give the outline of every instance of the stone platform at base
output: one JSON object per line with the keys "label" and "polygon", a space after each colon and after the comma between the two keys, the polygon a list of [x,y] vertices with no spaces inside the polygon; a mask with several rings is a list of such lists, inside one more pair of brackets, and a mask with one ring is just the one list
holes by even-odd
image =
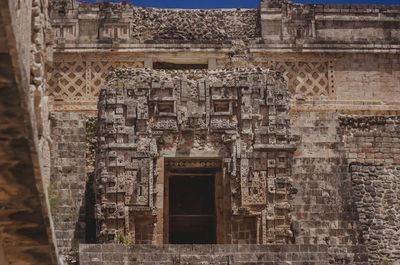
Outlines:
{"label": "stone platform at base", "polygon": [[[81,244],[79,248],[79,260],[81,265],[98,265],[113,264],[118,265],[137,264],[146,265],[168,265],[172,264],[193,265],[199,264],[204,265],[218,264],[229,265],[242,265],[246,264],[250,265],[279,265],[283,264],[298,265],[320,265],[331,264],[328,252],[336,250],[330,249],[325,245],[216,245],[134,245],[112,244]],[[355,264],[359,265],[368,264],[367,256],[364,247],[349,247],[341,250],[354,255],[354,260],[358,260]]]}

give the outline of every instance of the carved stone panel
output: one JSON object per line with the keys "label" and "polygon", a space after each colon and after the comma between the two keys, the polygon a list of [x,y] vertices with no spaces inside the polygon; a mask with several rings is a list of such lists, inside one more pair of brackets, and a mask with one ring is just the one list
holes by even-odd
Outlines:
{"label": "carved stone panel", "polygon": [[[288,90],[282,76],[276,72],[259,68],[249,69],[206,71],[160,71],[145,69],[117,69],[109,74],[105,87],[100,91],[99,110],[99,147],[97,159],[98,240],[104,242],[113,241],[118,233],[134,240],[134,227],[141,227],[134,221],[159,223],[162,217],[157,206],[163,205],[158,194],[163,192],[163,188],[157,188],[157,183],[161,183],[162,172],[155,170],[154,165],[160,157],[166,157],[165,169],[184,170],[188,168],[203,170],[213,168],[214,172],[221,172],[216,179],[218,192],[217,207],[221,213],[217,215],[217,230],[225,234],[218,239],[219,243],[239,242],[236,236],[240,234],[239,227],[234,224],[243,217],[259,229],[257,238],[249,238],[246,242],[268,243],[289,242],[292,234],[290,230],[290,215],[291,159],[295,148],[290,139],[289,100]],[[256,226],[256,219],[269,227]],[[199,157],[208,157],[211,159],[199,159]]]}

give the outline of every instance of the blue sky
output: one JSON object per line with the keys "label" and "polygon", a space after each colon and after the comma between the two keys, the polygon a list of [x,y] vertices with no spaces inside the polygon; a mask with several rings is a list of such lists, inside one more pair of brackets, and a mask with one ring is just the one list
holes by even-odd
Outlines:
{"label": "blue sky", "polygon": [[[159,7],[166,8],[234,8],[238,7],[245,8],[256,8],[259,4],[260,0],[133,0],[129,0],[126,2],[133,2],[135,6]],[[373,4],[400,5],[400,0],[294,0],[294,2],[301,3],[311,3],[334,4]],[[97,0],[86,0],[86,2],[97,2]],[[120,2],[120,0],[108,0],[111,2]]]}

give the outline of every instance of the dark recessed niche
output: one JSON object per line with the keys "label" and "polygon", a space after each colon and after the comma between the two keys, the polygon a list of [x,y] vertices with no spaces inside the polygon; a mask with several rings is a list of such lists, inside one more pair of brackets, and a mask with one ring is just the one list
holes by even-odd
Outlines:
{"label": "dark recessed niche", "polygon": [[154,62],[153,65],[153,69],[160,70],[164,69],[165,70],[181,70],[200,69],[208,69],[208,64],[178,64],[162,62]]}
{"label": "dark recessed niche", "polygon": [[227,101],[214,101],[214,111],[215,113],[224,112],[229,112],[230,110],[229,106],[229,102]]}
{"label": "dark recessed niche", "polygon": [[185,176],[173,176],[170,177],[169,184],[169,234],[170,244],[215,244],[216,240],[215,206],[214,183],[214,176],[201,175]]}

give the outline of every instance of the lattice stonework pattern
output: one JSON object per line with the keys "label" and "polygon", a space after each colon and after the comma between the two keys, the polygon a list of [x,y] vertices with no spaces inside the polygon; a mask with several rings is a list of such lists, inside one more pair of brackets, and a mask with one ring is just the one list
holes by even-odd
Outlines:
{"label": "lattice stonework pattern", "polygon": [[103,61],[76,61],[74,62],[54,62],[52,66],[48,67],[48,77],[49,83],[48,95],[52,99],[58,102],[63,102],[63,104],[57,104],[54,108],[63,110],[74,109],[79,110],[79,102],[91,103],[96,106],[97,102],[99,89],[105,84],[105,79],[108,73],[113,70],[120,67],[129,68],[143,68],[143,62],[125,62]]}
{"label": "lattice stonework pattern", "polygon": [[86,79],[85,75],[86,67],[86,62],[55,62],[48,72],[50,76],[48,84],[49,86],[49,96],[57,98],[64,98],[66,99],[78,97],[86,97]]}
{"label": "lattice stonework pattern", "polygon": [[265,67],[275,69],[283,74],[288,84],[289,92],[293,95],[303,95],[306,97],[312,97],[327,98],[334,93],[333,86],[330,90],[330,83],[333,84],[333,81],[329,77],[329,65],[328,61],[311,62],[299,61],[269,61],[262,64]]}

